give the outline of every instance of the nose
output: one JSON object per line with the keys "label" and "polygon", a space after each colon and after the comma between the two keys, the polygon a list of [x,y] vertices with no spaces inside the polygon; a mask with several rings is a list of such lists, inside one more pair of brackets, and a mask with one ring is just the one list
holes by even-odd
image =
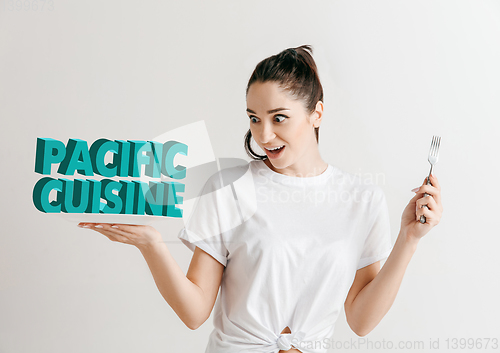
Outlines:
{"label": "nose", "polygon": [[272,123],[263,122],[261,125],[260,131],[258,131],[258,136],[257,136],[262,144],[266,144],[273,140],[276,136],[276,135],[273,130],[273,126]]}

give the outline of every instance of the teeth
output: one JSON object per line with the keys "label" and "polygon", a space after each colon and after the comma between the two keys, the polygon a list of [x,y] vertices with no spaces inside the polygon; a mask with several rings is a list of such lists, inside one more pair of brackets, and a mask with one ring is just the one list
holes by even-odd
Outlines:
{"label": "teeth", "polygon": [[284,145],[277,147],[273,149],[266,148],[266,149],[271,151],[276,150],[284,146]]}

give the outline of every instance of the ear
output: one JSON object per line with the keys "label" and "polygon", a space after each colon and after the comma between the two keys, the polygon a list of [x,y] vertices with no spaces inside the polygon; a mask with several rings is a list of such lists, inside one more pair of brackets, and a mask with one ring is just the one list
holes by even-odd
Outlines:
{"label": "ear", "polygon": [[315,110],[311,116],[311,120],[315,128],[320,126],[322,119],[324,106],[322,101],[318,101],[316,105],[316,106]]}

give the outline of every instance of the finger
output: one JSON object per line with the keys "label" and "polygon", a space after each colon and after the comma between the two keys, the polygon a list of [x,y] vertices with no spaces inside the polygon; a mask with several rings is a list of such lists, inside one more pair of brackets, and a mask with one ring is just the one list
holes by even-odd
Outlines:
{"label": "finger", "polygon": [[416,207],[418,208],[422,208],[425,204],[429,209],[433,210],[437,209],[437,204],[435,200],[432,196],[433,195],[428,195],[430,196],[425,196],[421,198],[416,201]]}
{"label": "finger", "polygon": [[414,192],[418,194],[424,194],[426,193],[432,195],[437,202],[440,203],[441,201],[441,190],[432,185],[428,185],[424,184],[412,190]]}
{"label": "finger", "polygon": [[417,194],[413,196],[408,203],[407,207],[414,208],[415,210],[417,209],[416,202],[421,196]]}
{"label": "finger", "polygon": [[415,193],[415,194],[411,200],[415,200],[421,197],[420,189],[422,186],[418,187],[417,187],[411,190],[411,192]]}
{"label": "finger", "polygon": [[418,190],[414,191],[418,196],[419,194],[421,198],[422,196],[422,195],[426,193],[432,195],[434,199],[435,199],[437,203],[441,203],[441,197],[440,190],[435,187],[431,185],[421,185]]}
{"label": "finger", "polygon": [[129,244],[129,242],[128,238],[125,237],[118,234],[115,234],[106,230],[100,229],[94,229],[98,232],[108,237],[110,240],[124,243]]}
{"label": "finger", "polygon": [[97,225],[96,224],[95,228],[100,228],[112,234],[114,234],[128,238],[134,234],[122,230],[121,228],[117,228],[115,225],[109,224],[103,224],[101,223]]}
{"label": "finger", "polygon": [[84,227],[98,232],[109,237],[111,236],[113,239],[117,239],[117,241],[121,241],[123,236],[119,234],[114,234],[107,229],[111,226],[109,224],[99,223],[100,224],[94,223],[86,223]]}
{"label": "finger", "polygon": [[112,226],[110,227],[114,229],[120,230],[123,232],[125,232],[131,234],[136,234],[138,230],[139,226],[140,227],[142,226],[137,225],[117,224],[110,225]]}
{"label": "finger", "polygon": [[[78,225],[78,226],[86,228],[93,228],[97,226],[97,225],[101,225],[103,226],[109,224],[107,223],[94,223],[84,222],[80,222]],[[100,228],[102,227],[97,227]]]}
{"label": "finger", "polygon": [[[423,181],[422,185],[431,185],[431,184],[427,184],[427,181],[428,177],[426,176]],[[431,183],[432,183],[432,179],[430,179]]]}
{"label": "finger", "polygon": [[426,223],[429,223],[432,218],[433,212],[433,211],[425,207],[420,207],[422,208],[418,208],[415,213],[416,213],[416,220],[419,221],[420,221],[421,216],[423,215],[427,218]]}
{"label": "finger", "polygon": [[417,214],[416,221],[420,222],[421,215],[425,216],[425,224],[429,225],[434,226],[438,224],[438,217],[434,211],[430,210],[425,207],[422,207]]}
{"label": "finger", "polygon": [[432,174],[431,174],[429,179],[432,185],[438,189],[439,190],[441,190],[441,188],[438,180],[437,177]]}
{"label": "finger", "polygon": [[427,206],[431,209],[431,211],[435,212],[436,215],[441,215],[443,211],[443,208],[441,202],[431,196],[429,196],[426,202],[427,202]]}
{"label": "finger", "polygon": [[414,192],[421,192],[423,187],[426,186],[433,186],[429,184],[427,184],[427,177],[425,177],[423,182],[421,186],[417,188],[419,189],[418,190]]}

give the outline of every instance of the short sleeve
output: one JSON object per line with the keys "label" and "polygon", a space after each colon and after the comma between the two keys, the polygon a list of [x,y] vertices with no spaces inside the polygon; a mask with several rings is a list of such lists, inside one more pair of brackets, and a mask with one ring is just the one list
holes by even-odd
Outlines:
{"label": "short sleeve", "polygon": [[194,252],[196,247],[198,247],[203,250],[225,266],[226,266],[227,262],[227,256],[225,248],[221,241],[215,243],[215,239],[200,239],[199,235],[188,230],[185,227],[179,232],[178,237],[188,248]]}
{"label": "short sleeve", "polygon": [[377,188],[377,192],[375,194],[373,213],[376,215],[371,226],[364,242],[360,258],[358,262],[357,270],[384,259],[389,256],[393,248],[392,244],[391,235],[389,211],[385,195],[381,188]]}
{"label": "short sleeve", "polygon": [[216,174],[207,180],[200,194],[194,201],[194,205],[192,211],[187,220],[184,219],[185,225],[178,234],[178,238],[191,250],[194,252],[196,247],[198,247],[210,255],[226,267],[227,261],[228,251],[225,245],[223,235],[223,228],[221,220],[224,218],[225,209],[229,205],[223,205],[225,190],[216,187],[215,178]]}

